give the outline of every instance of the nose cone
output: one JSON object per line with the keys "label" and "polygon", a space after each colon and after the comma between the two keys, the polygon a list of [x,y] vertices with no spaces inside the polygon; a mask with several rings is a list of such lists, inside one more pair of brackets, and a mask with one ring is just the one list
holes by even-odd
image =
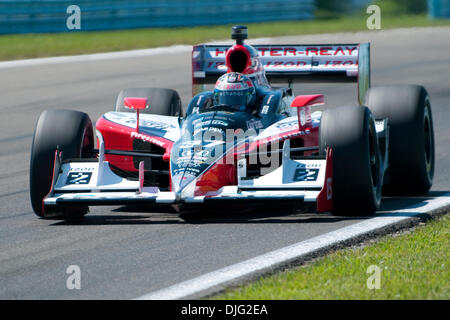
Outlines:
{"label": "nose cone", "polygon": [[226,147],[226,143],[222,141],[199,141],[199,144],[195,144],[193,140],[177,142],[172,149],[171,162],[171,167],[172,189],[175,193],[181,195],[182,191],[185,196],[189,194],[193,195],[197,180],[215,163],[217,159],[221,158],[224,153]]}
{"label": "nose cone", "polygon": [[173,191],[177,194],[181,194],[181,193],[185,188],[185,187],[191,183],[193,183],[195,187],[195,180],[197,177],[197,175],[192,174],[189,169],[190,168],[185,168],[187,169],[181,170],[176,174],[172,176],[172,187]]}
{"label": "nose cone", "polygon": [[[252,115],[246,112],[210,111],[189,115],[183,124],[181,138],[173,146],[170,157],[171,185],[178,199],[191,196],[198,196],[218,190],[222,187],[235,181],[234,167],[234,146],[245,137],[242,128],[246,128],[248,122]],[[234,134],[241,131],[242,135]]]}
{"label": "nose cone", "polygon": [[193,197],[206,195],[208,193],[217,191],[224,186],[236,184],[236,169],[234,164],[227,164],[224,156],[211,164],[198,175],[194,175],[189,172],[191,168],[187,168],[174,177],[173,189],[178,199],[184,199]]}

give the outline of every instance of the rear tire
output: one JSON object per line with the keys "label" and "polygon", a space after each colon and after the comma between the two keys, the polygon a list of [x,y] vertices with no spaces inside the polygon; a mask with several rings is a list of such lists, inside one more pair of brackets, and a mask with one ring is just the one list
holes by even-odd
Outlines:
{"label": "rear tire", "polygon": [[326,109],[322,115],[319,134],[320,151],[324,152],[327,146],[333,149],[333,205],[332,214],[337,215],[364,215],[374,213],[379,207],[381,199],[381,159],[376,132],[374,119],[369,109],[363,106],[348,106],[336,108]]}
{"label": "rear tire", "polygon": [[121,90],[117,98],[115,111],[120,112],[135,112],[135,111],[124,106],[124,98],[129,97],[138,97],[147,98],[149,108],[141,110],[141,114],[152,114],[170,116],[182,116],[181,100],[179,94],[174,89],[158,88],[129,88]]}
{"label": "rear tire", "polygon": [[[42,202],[43,198],[47,195],[50,190],[52,182],[55,152],[58,145],[63,154],[63,159],[89,157],[94,145],[92,122],[87,114],[78,111],[62,110],[45,110],[40,116],[37,122],[32,144],[30,164],[30,197],[33,210],[37,216],[44,217]],[[85,215],[88,211],[88,207],[78,207],[74,208],[69,208],[61,214],[66,214],[66,218],[71,219],[79,218]]]}
{"label": "rear tire", "polygon": [[434,173],[435,152],[434,147],[434,134],[431,107],[428,94],[424,87],[416,85],[399,85],[386,87],[374,87],[367,92],[365,102],[377,119],[389,118],[389,165],[387,173],[387,184],[383,187],[384,194],[397,195],[421,195],[427,193],[432,184]]}

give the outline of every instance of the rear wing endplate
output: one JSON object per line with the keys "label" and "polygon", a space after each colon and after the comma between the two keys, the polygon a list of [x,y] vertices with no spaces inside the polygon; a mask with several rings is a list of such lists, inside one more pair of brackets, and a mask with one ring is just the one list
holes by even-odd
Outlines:
{"label": "rear wing endplate", "polygon": [[[358,98],[361,105],[366,92],[370,86],[370,43],[360,43],[362,44],[300,45],[252,45],[258,52],[268,80],[272,83],[317,82],[356,82],[358,86]],[[228,45],[202,45],[193,46],[192,61],[193,94],[202,90],[198,87],[206,84],[214,84],[219,76],[226,72],[225,57],[226,51],[232,46]]]}

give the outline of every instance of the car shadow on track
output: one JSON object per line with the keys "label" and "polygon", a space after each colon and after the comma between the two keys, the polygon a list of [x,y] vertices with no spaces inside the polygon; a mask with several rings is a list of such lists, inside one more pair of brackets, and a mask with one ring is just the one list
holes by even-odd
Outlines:
{"label": "car shadow on track", "polygon": [[92,214],[86,215],[83,219],[76,221],[60,221],[52,225],[128,225],[181,224],[275,224],[285,223],[287,224],[300,223],[334,223],[345,220],[363,220],[371,217],[340,217],[334,216],[330,213],[314,213],[304,212],[302,213],[280,209],[260,209],[241,211],[211,211],[205,210],[197,212],[192,212],[180,214],[173,210],[167,210],[167,208],[162,208],[135,206],[124,206],[108,211],[112,214],[104,214],[105,211],[98,212],[97,208]]}
{"label": "car shadow on track", "polygon": [[132,214],[89,215],[80,220],[72,221],[60,221],[53,224],[53,226],[66,225],[129,225],[182,224],[269,224],[279,224],[284,223],[288,224],[299,223],[333,223],[345,220],[354,220],[356,221],[366,219],[371,217],[335,217],[329,214],[324,214],[306,213],[291,215],[281,214],[278,216],[273,213],[268,214],[259,212],[239,214],[234,212],[227,214],[211,214],[207,216],[203,214],[191,214],[187,215],[183,214],[173,214],[169,215],[160,213],[136,215]]}
{"label": "car shadow on track", "polygon": [[430,191],[426,196],[408,197],[383,197],[380,208],[377,212],[377,214],[384,214],[388,215],[390,212],[407,208],[412,208],[416,209],[424,206],[427,204],[426,200],[428,200],[439,197],[444,195],[449,194],[449,191]]}
{"label": "car shadow on track", "polygon": [[104,214],[105,210],[96,209],[93,214],[89,214],[81,220],[75,221],[59,221],[51,225],[127,225],[182,224],[242,224],[240,223],[257,224],[285,223],[287,224],[300,223],[304,224],[309,223],[335,223],[341,221],[352,221],[357,222],[372,218],[378,215],[399,215],[399,213],[392,212],[407,207],[418,208],[426,204],[425,200],[436,197],[447,192],[431,192],[426,197],[401,197],[383,198],[382,204],[380,209],[375,215],[365,216],[334,216],[330,213],[295,212],[285,208],[276,208],[258,209],[243,211],[223,211],[219,212],[206,210],[181,214],[170,208],[166,207],[144,206],[122,206],[108,211],[112,214]]}

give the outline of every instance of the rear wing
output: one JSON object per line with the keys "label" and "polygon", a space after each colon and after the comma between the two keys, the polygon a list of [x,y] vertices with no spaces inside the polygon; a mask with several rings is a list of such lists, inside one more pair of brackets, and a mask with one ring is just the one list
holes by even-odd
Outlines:
{"label": "rear wing", "polygon": [[[317,82],[356,82],[358,86],[358,98],[361,105],[366,92],[370,85],[370,42],[361,44],[301,45],[252,45],[258,52],[268,80],[272,83]],[[192,63],[193,94],[203,90],[203,84],[214,84],[219,76],[226,73],[225,57],[226,51],[232,46],[228,45],[200,45],[193,46]]]}

